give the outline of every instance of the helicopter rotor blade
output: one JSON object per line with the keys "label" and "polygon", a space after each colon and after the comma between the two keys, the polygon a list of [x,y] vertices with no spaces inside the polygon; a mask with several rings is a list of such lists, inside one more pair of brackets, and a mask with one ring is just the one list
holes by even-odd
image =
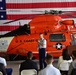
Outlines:
{"label": "helicopter rotor blade", "polygon": [[35,16],[28,16],[20,18],[10,21],[4,23],[2,24],[6,24],[17,21],[28,18],[29,19],[34,17],[38,15],[33,15]]}
{"label": "helicopter rotor blade", "polygon": [[21,18],[14,20],[3,23],[3,24],[7,24],[13,22],[20,20],[27,18],[28,17],[25,17]]}
{"label": "helicopter rotor blade", "polygon": [[[58,15],[62,15],[63,14],[69,16],[73,18],[76,18],[76,16],[71,15],[71,13],[76,13],[76,11],[67,11],[55,10],[46,11],[48,10],[40,11],[38,11],[32,10],[32,12],[42,12],[42,14],[49,14]],[[7,24],[13,22],[27,18],[27,17],[22,17],[24,18],[21,18],[10,21],[4,23],[2,24]],[[29,16],[28,18],[31,18],[35,16]],[[39,15],[40,15],[40,14],[39,13]]]}
{"label": "helicopter rotor blade", "polygon": [[76,18],[76,16],[71,15],[71,13],[76,13],[76,11],[66,11],[56,10],[52,10],[48,11],[46,10],[44,11],[32,11],[35,12],[43,12],[45,14],[49,14],[60,15],[64,14],[73,18]]}
{"label": "helicopter rotor blade", "polygon": [[72,14],[76,13],[76,11],[61,11],[63,12],[59,15],[64,15],[68,16],[72,18],[76,18],[76,14],[75,16]]}
{"label": "helicopter rotor blade", "polygon": [[64,14],[73,18],[76,18],[76,16],[74,16],[70,14]]}

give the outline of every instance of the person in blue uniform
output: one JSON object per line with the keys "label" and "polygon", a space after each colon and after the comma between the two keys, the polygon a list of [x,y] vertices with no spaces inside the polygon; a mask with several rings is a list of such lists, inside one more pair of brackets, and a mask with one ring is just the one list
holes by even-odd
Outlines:
{"label": "person in blue uniform", "polygon": [[40,39],[38,41],[38,46],[39,54],[39,58],[40,70],[46,67],[45,59],[46,53],[46,43],[47,43],[45,38],[44,40],[44,36],[41,32],[40,34]]}

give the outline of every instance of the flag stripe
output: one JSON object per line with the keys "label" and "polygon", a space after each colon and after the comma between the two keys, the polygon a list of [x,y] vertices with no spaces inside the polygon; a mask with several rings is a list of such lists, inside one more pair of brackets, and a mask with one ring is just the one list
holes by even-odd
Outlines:
{"label": "flag stripe", "polygon": [[6,0],[6,3],[37,3],[50,2],[75,2],[76,0]]}
{"label": "flag stripe", "polygon": [[15,26],[17,25],[13,26],[0,26],[0,31],[11,31],[19,27],[20,26]]}
{"label": "flag stripe", "polygon": [[65,7],[66,9],[67,5],[69,7],[76,7],[76,2],[48,2],[44,3],[45,2],[41,3],[21,3],[17,4],[19,3],[15,3],[11,4],[13,3],[8,3],[6,4],[6,8],[8,9],[12,8],[11,9],[13,8],[14,9],[24,9],[24,8],[28,9],[33,8],[31,9],[36,8],[60,8]]}
{"label": "flag stripe", "polygon": [[0,35],[6,34],[7,33],[11,31],[0,31]]}
{"label": "flag stripe", "polygon": [[[17,15],[13,14],[11,15],[7,15],[7,19],[10,20],[8,19],[13,20],[18,19],[22,18],[27,20],[31,19],[36,16],[40,14],[22,14],[24,15],[18,14],[19,15],[15,14]],[[21,19],[21,20],[22,20],[23,19]]]}

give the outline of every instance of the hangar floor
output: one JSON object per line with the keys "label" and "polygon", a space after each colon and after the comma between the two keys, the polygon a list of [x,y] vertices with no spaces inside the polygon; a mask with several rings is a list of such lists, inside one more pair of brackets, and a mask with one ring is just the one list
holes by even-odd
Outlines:
{"label": "hangar floor", "polygon": [[[19,75],[19,65],[22,61],[23,63],[23,60],[19,61],[7,61],[7,64],[9,68],[10,66],[13,70],[13,71],[12,75]],[[57,59],[56,58],[53,64],[56,68],[57,63]],[[38,60],[35,61],[38,63]],[[39,64],[38,65],[39,67]]]}

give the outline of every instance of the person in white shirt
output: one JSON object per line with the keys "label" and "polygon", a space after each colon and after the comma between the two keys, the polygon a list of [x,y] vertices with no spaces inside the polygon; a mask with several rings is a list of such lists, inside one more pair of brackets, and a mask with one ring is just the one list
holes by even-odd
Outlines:
{"label": "person in white shirt", "polygon": [[39,58],[40,70],[46,67],[45,59],[46,53],[46,40],[44,38],[42,33],[40,33],[40,39],[38,40],[38,44],[39,54]]}
{"label": "person in white shirt", "polygon": [[0,63],[4,64],[5,67],[7,67],[7,65],[6,60],[2,57],[0,57]]}
{"label": "person in white shirt", "polygon": [[62,54],[63,55],[59,57],[57,66],[61,73],[62,74],[66,74],[67,75],[69,68],[70,65],[72,61],[72,57],[68,54],[68,50],[67,49],[63,49]]}
{"label": "person in white shirt", "polygon": [[45,60],[47,64],[46,68],[44,68],[44,69],[40,71],[38,75],[61,75],[60,71],[58,70],[60,69],[58,69],[52,65],[53,61],[53,57],[50,55],[48,53],[45,59]]}
{"label": "person in white shirt", "polygon": [[5,58],[1,57],[0,58],[0,63],[2,63],[4,65],[7,75],[12,75],[12,68],[8,68],[7,65]]}

